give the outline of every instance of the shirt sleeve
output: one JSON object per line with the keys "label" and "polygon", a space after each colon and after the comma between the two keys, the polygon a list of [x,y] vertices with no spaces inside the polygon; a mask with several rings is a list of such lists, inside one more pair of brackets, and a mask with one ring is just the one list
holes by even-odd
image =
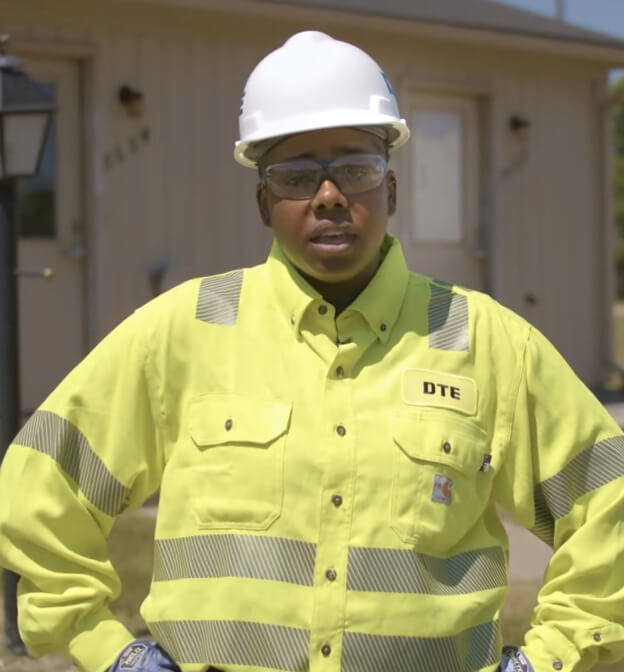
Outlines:
{"label": "shirt sleeve", "polygon": [[624,440],[620,429],[596,398],[581,382],[547,339],[534,328],[529,333],[501,481],[501,498],[508,511],[554,549],[522,649],[537,672],[556,670],[580,672],[591,669],[595,663],[616,661],[624,655]]}
{"label": "shirt sleeve", "polygon": [[113,616],[107,605],[120,593],[120,582],[107,554],[107,536],[117,515],[137,507],[158,488],[163,462],[162,442],[158,432],[160,410],[157,378],[149,363],[149,321],[140,310],[120,325],[76,367],[25,424],[9,447],[0,471],[0,564],[19,574],[18,607],[20,632],[29,651],[36,656],[52,652],[73,660],[84,672],[102,672],[112,663],[118,651],[135,638]]}

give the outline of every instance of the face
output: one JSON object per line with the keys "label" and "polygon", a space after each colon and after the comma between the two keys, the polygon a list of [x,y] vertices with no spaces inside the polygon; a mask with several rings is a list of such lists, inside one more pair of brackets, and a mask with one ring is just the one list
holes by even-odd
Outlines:
{"label": "face", "polygon": [[[396,180],[392,171],[388,171],[381,184],[373,189],[361,193],[346,195],[327,176],[310,199],[293,200],[276,196],[268,186],[259,185],[257,194],[260,213],[265,226],[272,228],[280,247],[291,262],[327,300],[352,300],[366,285],[375,273],[380,260],[380,251],[389,218],[395,211],[396,197]],[[328,161],[347,154],[386,154],[385,144],[373,134],[351,128],[338,128],[307,132],[286,138],[262,156],[261,169],[273,164],[299,158]]]}

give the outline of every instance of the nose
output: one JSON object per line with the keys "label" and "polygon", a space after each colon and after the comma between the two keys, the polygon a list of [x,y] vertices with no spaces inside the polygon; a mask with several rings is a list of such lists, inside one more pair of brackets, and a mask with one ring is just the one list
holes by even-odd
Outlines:
{"label": "nose", "polygon": [[312,200],[312,207],[316,210],[322,209],[347,208],[348,204],[348,200],[332,180],[325,178],[319,186],[315,195]]}

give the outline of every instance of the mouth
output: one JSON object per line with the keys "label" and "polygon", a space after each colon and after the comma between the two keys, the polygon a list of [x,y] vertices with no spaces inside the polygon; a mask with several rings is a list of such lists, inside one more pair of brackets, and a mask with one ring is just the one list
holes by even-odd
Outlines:
{"label": "mouth", "polygon": [[345,231],[325,231],[311,237],[310,241],[315,247],[323,249],[324,251],[335,252],[344,251],[350,249],[353,245],[356,239],[355,235]]}

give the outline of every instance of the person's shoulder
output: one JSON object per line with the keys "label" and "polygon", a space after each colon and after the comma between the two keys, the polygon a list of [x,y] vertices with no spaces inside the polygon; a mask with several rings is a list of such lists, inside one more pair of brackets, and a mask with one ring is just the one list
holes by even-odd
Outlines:
{"label": "person's shoulder", "polygon": [[218,274],[194,277],[175,286],[139,307],[134,313],[137,320],[155,321],[159,323],[174,321],[178,324],[183,324],[197,320],[206,322],[219,324],[229,312],[237,311],[244,282],[251,281],[261,271],[263,264],[257,266],[236,268]]}
{"label": "person's shoulder", "polygon": [[429,302],[450,301],[465,304],[469,318],[475,329],[482,331],[487,329],[505,333],[511,340],[525,341],[533,326],[523,317],[498,301],[488,293],[419,274],[410,271],[410,286],[426,292]]}

